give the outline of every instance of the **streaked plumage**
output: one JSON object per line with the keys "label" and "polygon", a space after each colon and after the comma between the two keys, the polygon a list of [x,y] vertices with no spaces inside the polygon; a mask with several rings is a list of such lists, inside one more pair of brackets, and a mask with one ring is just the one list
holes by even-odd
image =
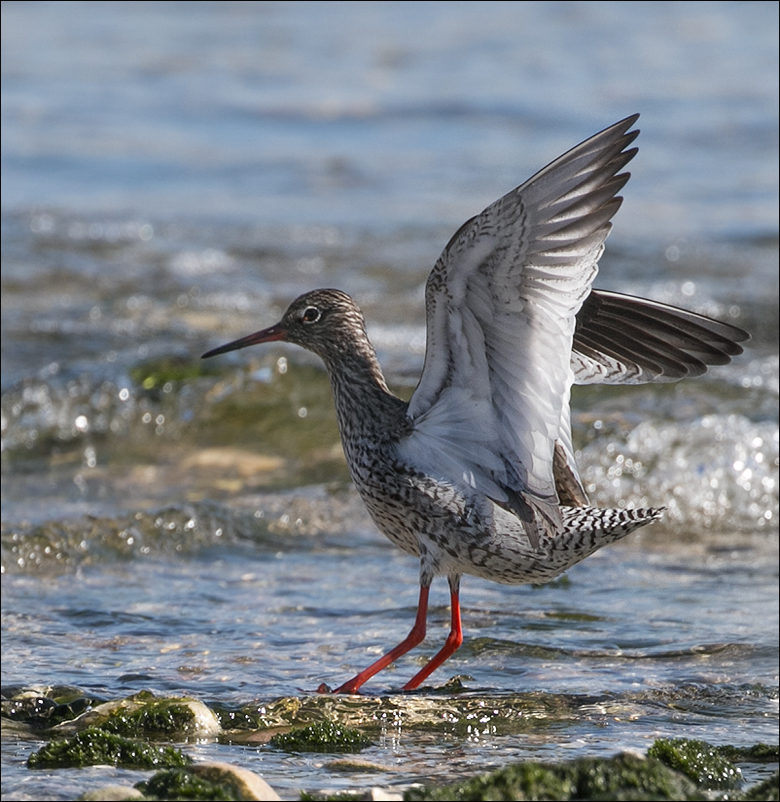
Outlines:
{"label": "streaked plumage", "polygon": [[429,587],[435,575],[447,575],[452,595],[452,627],[444,648],[403,688],[416,689],[462,642],[459,603],[460,576],[470,574],[509,584],[547,581],[607,544],[660,517],[662,509],[616,510],[590,508],[575,465],[571,437],[569,397],[572,383],[638,384],[701,375],[709,365],[727,363],[749,336],[736,327],[663,304],[591,288],[613,217],[623,200],[617,195],[630,176],[620,172],[634,156],[634,115],[586,140],[461,226],[445,248],[428,279],[426,289],[427,347],[422,378],[407,405],[388,390],[358,306],[341,290],[312,290],[292,303],[279,324],[207,353],[207,357],[257,343],[283,340],[303,346],[323,358],[331,380],[344,451],[353,480],[378,528],[401,549],[420,558],[421,593],[416,622],[406,640],[336,691],[350,692],[423,639]]}

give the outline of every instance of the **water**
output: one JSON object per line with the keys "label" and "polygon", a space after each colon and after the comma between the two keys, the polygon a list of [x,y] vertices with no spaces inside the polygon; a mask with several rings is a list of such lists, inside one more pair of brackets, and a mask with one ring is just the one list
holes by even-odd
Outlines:
{"label": "water", "polygon": [[[144,689],[193,695],[213,705],[247,711],[350,676],[407,634],[417,599],[417,565],[378,536],[350,487],[339,445],[327,382],[315,358],[285,346],[244,351],[201,364],[203,351],[275,321],[291,297],[316,286],[343,287],[360,301],[392,386],[409,395],[424,355],[423,284],[438,253],[460,223],[578,141],[634,111],[641,111],[639,148],[597,285],[651,297],[731,320],[754,334],[747,353],[696,381],[665,387],[580,388],[573,398],[575,439],[584,480],[598,505],[667,504],[666,520],[595,556],[545,588],[508,588],[466,577],[462,595],[466,643],[430,684],[465,674],[466,695],[389,696],[439,647],[448,622],[446,589],[434,584],[428,642],[366,686],[396,712],[356,710],[377,741],[363,756],[381,768],[347,775],[327,762],[222,742],[186,746],[196,758],[231,760],[261,773],[282,792],[448,780],[526,757],[556,759],[649,746],[655,737],[694,737],[742,745],[777,738],[778,315],[777,310],[777,5],[768,3],[192,4],[3,4],[2,168],[3,686],[67,684],[107,699]],[[3,738],[3,799],[70,798],[107,780],[106,771],[31,773],[22,764],[38,740]]]}

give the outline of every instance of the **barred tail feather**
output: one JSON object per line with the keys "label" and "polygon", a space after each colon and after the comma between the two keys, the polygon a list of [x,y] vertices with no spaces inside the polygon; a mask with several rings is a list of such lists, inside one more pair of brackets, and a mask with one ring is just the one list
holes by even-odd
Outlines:
{"label": "barred tail feather", "polygon": [[597,548],[620,539],[637,528],[660,519],[666,508],[630,509],[607,509],[588,507],[563,507],[562,512],[562,530],[557,537],[561,539],[576,540],[578,535],[594,539]]}
{"label": "barred tail feather", "polygon": [[526,565],[527,572],[537,576],[532,582],[546,582],[589,556],[602,547],[621,539],[636,529],[660,519],[663,515],[665,508],[636,509],[604,509],[588,507],[565,507],[561,509],[563,522],[561,530],[552,537],[542,537],[539,550],[545,555],[532,561],[532,565]]}

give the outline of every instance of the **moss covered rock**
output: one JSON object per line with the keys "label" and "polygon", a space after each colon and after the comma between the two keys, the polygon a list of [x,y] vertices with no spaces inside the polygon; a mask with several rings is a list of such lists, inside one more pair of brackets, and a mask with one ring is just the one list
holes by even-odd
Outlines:
{"label": "moss covered rock", "polygon": [[27,762],[28,767],[32,769],[71,768],[95,765],[108,765],[139,769],[157,769],[165,767],[181,767],[191,764],[191,759],[175,748],[150,745],[139,741],[126,738],[95,728],[89,728],[68,739],[52,741],[30,756]]}
{"label": "moss covered rock", "polygon": [[621,754],[609,759],[587,758],[555,765],[532,762],[519,763],[465,782],[436,789],[410,789],[403,797],[407,800],[678,800],[705,800],[690,780],[657,760],[647,759],[630,754]]}
{"label": "moss covered rock", "polygon": [[776,744],[759,743],[748,747],[737,747],[728,745],[716,747],[718,754],[732,762],[770,763],[777,762],[780,755],[780,747]]}
{"label": "moss covered rock", "polygon": [[136,788],[141,791],[146,799],[159,800],[222,800],[229,802],[243,799],[233,789],[197,776],[181,769],[173,769],[156,773],[149,781],[136,784]]}
{"label": "moss covered rock", "polygon": [[672,768],[684,774],[701,786],[714,789],[726,789],[738,787],[742,781],[741,771],[722,755],[718,749],[705,741],[680,738],[680,739],[658,739],[648,751],[648,756],[660,760]]}
{"label": "moss covered rock", "polygon": [[279,795],[258,775],[246,769],[226,763],[211,762],[195,764],[185,770],[171,770],[159,772],[147,782],[138,783],[136,787],[148,799],[173,800],[250,800],[269,802],[280,799]]}
{"label": "moss covered rock", "polygon": [[370,740],[359,731],[330,721],[322,721],[303,727],[293,728],[290,732],[276,734],[270,740],[271,745],[286,751],[301,752],[358,752],[371,744]]}
{"label": "moss covered rock", "polygon": [[780,799],[780,775],[776,772],[773,776],[751,787],[742,797],[747,802],[778,802]]}
{"label": "moss covered rock", "polygon": [[2,716],[13,721],[21,722],[37,729],[49,728],[65,721],[74,719],[96,704],[101,704],[105,700],[88,695],[81,689],[69,686],[48,686],[14,687],[3,687]]}
{"label": "moss covered rock", "polygon": [[202,738],[216,736],[222,729],[215,714],[200,701],[186,698],[159,698],[147,690],[124,699],[106,703],[94,708],[75,721],[69,723],[70,729],[86,726],[98,727],[112,733],[127,737],[138,737],[173,741],[196,737]]}

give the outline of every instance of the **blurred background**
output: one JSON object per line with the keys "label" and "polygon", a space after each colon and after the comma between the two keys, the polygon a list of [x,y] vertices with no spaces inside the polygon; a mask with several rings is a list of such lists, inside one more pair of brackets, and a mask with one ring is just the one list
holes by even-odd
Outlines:
{"label": "blurred background", "polygon": [[[2,9],[2,358],[4,470],[35,460],[33,490],[14,480],[4,487],[5,518],[49,517],[64,509],[94,510],[98,495],[113,496],[106,473],[145,441],[143,461],[179,467],[185,447],[245,442],[252,419],[215,412],[202,384],[174,380],[227,364],[199,364],[202,351],[273,322],[293,297],[316,286],[342,287],[360,301],[391,381],[414,385],[424,351],[423,283],[448,236],[464,221],[582,139],[630,113],[641,112],[639,150],[597,285],[665,300],[733,320],[752,330],[754,355],[777,351],[777,5],[773,3],[111,3],[9,3]],[[285,424],[286,436],[319,437],[324,462],[337,439],[333,426],[324,438],[301,415]],[[739,385],[765,381],[772,360],[726,374]],[[231,362],[274,368],[268,349],[231,356]],[[156,474],[146,488],[122,488],[171,500]],[[202,416],[216,416],[225,427],[206,442]],[[261,441],[254,446],[286,459],[291,450]],[[42,508],[40,467],[53,493]]]}
{"label": "blurred background", "polygon": [[[392,387],[409,396],[424,355],[423,283],[443,246],[460,224],[578,142],[631,113],[641,112],[639,150],[595,285],[678,304],[731,322],[753,333],[749,350],[732,364],[680,385],[619,390],[586,387],[573,398],[575,445],[593,501],[601,505],[668,505],[667,521],[581,569],[576,605],[597,615],[609,565],[616,583],[611,603],[627,607],[593,641],[685,650],[734,637],[752,652],[738,668],[710,668],[727,682],[776,682],[776,612],[778,333],[778,4],[773,2],[479,2],[3,2],[2,9],[2,463],[4,682],[68,683],[122,694],[130,672],[149,678],[140,685],[231,696],[284,693],[341,677],[368,662],[364,650],[392,645],[405,633],[416,594],[417,566],[378,537],[349,486],[325,375],[316,359],[286,346],[251,349],[201,363],[201,352],[275,322],[292,297],[317,286],[338,286],[358,299]],[[530,596],[470,581],[463,602],[499,609],[491,635],[526,642],[549,638],[516,618]],[[689,632],[677,619],[676,583],[699,562],[689,547],[713,570],[687,585],[696,615]],[[637,570],[648,615],[669,622],[648,637],[620,580]],[[549,665],[521,654],[517,681],[556,689]],[[500,686],[515,668],[483,654],[474,664],[483,684]],[[588,657],[565,673],[563,688],[593,687]],[[655,660],[642,680],[679,681],[680,663]],[[159,645],[171,637],[189,643],[188,674]],[[264,655],[246,672],[228,668],[251,641]],[[572,653],[588,654],[564,616],[551,637],[573,638]],[[104,659],[93,650],[98,629],[106,639],[128,637]],[[366,600],[383,614],[370,623],[352,612]],[[717,597],[725,604],[702,615],[697,603]],[[209,602],[234,581],[223,605]],[[607,672],[596,685],[623,682]],[[230,633],[220,647],[207,634]],[[723,589],[723,559],[732,583]]]}

